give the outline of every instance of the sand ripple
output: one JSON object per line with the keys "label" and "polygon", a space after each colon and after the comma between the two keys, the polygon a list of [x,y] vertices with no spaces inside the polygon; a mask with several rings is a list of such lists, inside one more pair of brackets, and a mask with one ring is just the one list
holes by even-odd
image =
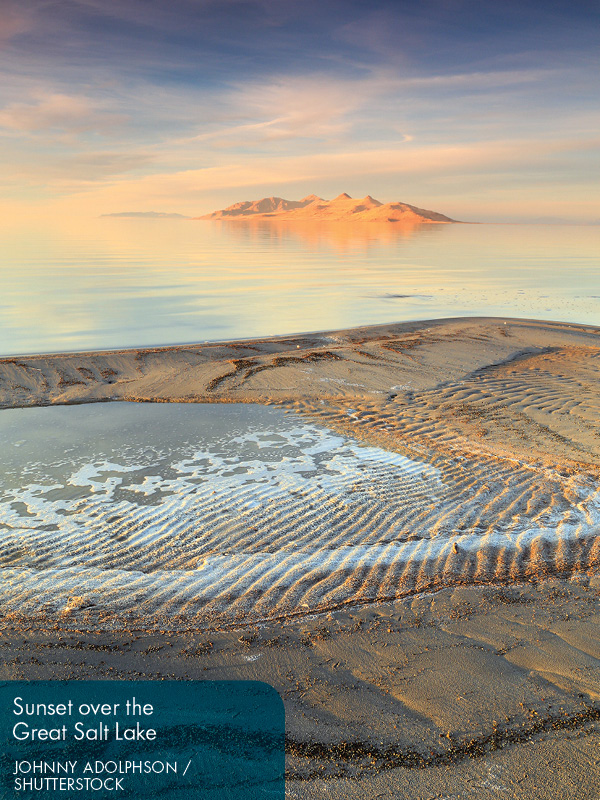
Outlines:
{"label": "sand ripple", "polygon": [[596,477],[590,472],[558,469],[478,452],[461,452],[444,438],[427,437],[422,425],[417,436],[398,435],[403,414],[364,406],[341,408],[328,421],[335,428],[348,423],[368,437],[370,420],[394,449],[379,447],[276,409],[262,409],[271,419],[218,442],[137,463],[131,453],[81,461],[50,472],[41,465],[29,469],[31,480],[12,487],[7,478],[0,501],[2,583],[0,597],[4,610],[28,614],[43,611],[70,613],[86,608],[157,618],[195,617],[218,622],[246,621],[313,612],[351,604],[396,597],[450,583],[517,580],[539,572],[589,567],[597,560],[600,523],[600,494]]}

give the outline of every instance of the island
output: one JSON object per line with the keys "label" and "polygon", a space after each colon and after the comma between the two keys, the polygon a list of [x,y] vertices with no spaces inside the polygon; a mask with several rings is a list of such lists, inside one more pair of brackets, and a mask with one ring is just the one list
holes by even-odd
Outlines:
{"label": "island", "polygon": [[346,193],[342,193],[332,200],[328,201],[313,194],[309,195],[298,201],[274,197],[264,198],[260,200],[239,202],[223,209],[195,218],[205,220],[266,219],[314,221],[359,221],[401,223],[406,224],[456,223],[456,221],[440,213],[400,202],[383,203],[368,195],[360,199],[354,199]]}

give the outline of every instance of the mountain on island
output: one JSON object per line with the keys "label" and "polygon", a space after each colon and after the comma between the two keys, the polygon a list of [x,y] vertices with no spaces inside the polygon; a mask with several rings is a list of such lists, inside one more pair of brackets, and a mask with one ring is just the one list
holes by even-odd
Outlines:
{"label": "mountain on island", "polygon": [[361,199],[353,199],[345,192],[329,202],[313,194],[298,201],[288,200],[277,197],[264,198],[260,200],[240,202],[221,210],[194,219],[228,220],[233,219],[275,219],[317,221],[371,221],[415,224],[420,223],[451,223],[456,221],[440,213],[420,208],[402,202],[382,203],[368,195]]}

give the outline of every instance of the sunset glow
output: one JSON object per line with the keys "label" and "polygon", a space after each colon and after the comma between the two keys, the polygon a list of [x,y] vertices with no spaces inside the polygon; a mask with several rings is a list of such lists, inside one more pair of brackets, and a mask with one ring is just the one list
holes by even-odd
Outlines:
{"label": "sunset glow", "polygon": [[465,0],[432,0],[424,3],[290,2],[286,0],[201,0],[149,1],[60,0],[56,2],[4,0],[0,12],[1,63],[0,142],[3,164],[0,209],[4,218],[92,216],[123,211],[160,211],[199,215],[241,200],[273,195],[300,197],[311,192],[330,199],[344,190],[359,198],[368,193],[385,202],[402,200],[458,218],[476,221],[598,221],[599,201],[598,9],[584,3],[476,3]]}

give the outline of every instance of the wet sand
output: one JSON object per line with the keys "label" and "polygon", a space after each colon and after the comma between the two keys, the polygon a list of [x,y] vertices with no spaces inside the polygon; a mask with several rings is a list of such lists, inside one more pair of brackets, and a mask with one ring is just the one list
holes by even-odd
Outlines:
{"label": "wet sand", "polygon": [[[135,678],[253,678],[269,681],[283,694],[287,710],[290,796],[386,797],[592,797],[600,785],[598,750],[600,639],[598,632],[598,479],[600,475],[600,330],[589,326],[496,319],[459,319],[406,324],[256,341],[102,353],[0,359],[0,404],[3,408],[109,400],[272,403],[369,447],[378,447],[438,471],[443,489],[434,498],[428,485],[402,502],[402,527],[386,542],[387,521],[366,544],[402,548],[409,557],[342,574],[313,575],[301,594],[263,604],[261,613],[228,615],[223,605],[200,618],[183,613],[147,619],[128,610],[70,604],[59,613],[39,611],[25,615],[6,609],[2,622],[1,677]],[[370,525],[379,496],[366,499]],[[369,488],[356,486],[357,501]],[[327,547],[326,532],[314,534]],[[350,517],[357,511],[348,497]]]}
{"label": "wet sand", "polygon": [[571,798],[594,797],[600,783],[600,698],[599,579],[576,574],[569,579],[552,579],[502,587],[465,587],[301,619],[233,629],[151,631],[131,626],[104,632],[93,610],[63,618],[4,619],[0,639],[0,678],[5,679],[263,679],[277,688],[286,704],[288,794],[293,797],[408,798],[460,797]]}
{"label": "wet sand", "polygon": [[250,402],[282,404],[318,418],[330,425],[349,427],[348,410],[353,407],[362,424],[353,427],[353,436],[383,434],[395,423],[405,444],[441,442],[460,448],[462,440],[498,455],[526,455],[558,463],[600,463],[597,445],[597,430],[600,330],[591,326],[507,319],[465,318],[390,325],[259,340],[106,352],[1,358],[0,363],[0,408],[109,400],[201,402]]}

